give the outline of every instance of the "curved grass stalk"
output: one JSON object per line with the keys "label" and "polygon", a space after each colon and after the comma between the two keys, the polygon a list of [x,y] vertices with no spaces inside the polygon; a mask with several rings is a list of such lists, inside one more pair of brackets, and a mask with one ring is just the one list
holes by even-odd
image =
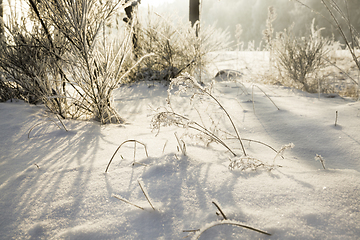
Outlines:
{"label": "curved grass stalk", "polygon": [[194,239],[199,239],[202,234],[206,231],[216,226],[223,225],[229,225],[236,226],[244,228],[261,233],[270,236],[272,235],[269,233],[255,228],[245,225],[236,222],[228,221],[222,221],[224,222],[220,222],[213,225],[200,231],[197,235],[198,236],[194,236]]}
{"label": "curved grass stalk", "polygon": [[[275,152],[278,153],[278,150],[277,150],[273,147],[268,144],[265,143],[260,141],[251,139],[243,138],[242,139],[243,141],[254,142],[265,146],[269,148]],[[284,159],[284,158],[282,155],[281,157]]]}
{"label": "curved grass stalk", "polygon": [[202,89],[201,90],[201,91],[208,95],[211,98],[215,101],[224,112],[228,118],[231,123],[236,134],[240,144],[243,152],[246,157],[247,155],[243,143],[237,128],[234,123],[230,115],[229,114],[219,101],[210,93]]}
{"label": "curved grass stalk", "polygon": [[212,202],[220,212],[223,218],[226,220],[228,219],[225,214],[224,214],[222,210],[216,202],[212,201]]}
{"label": "curved grass stalk", "polygon": [[[41,122],[36,124],[29,129],[28,135],[28,139],[30,139],[30,134],[33,129],[40,125],[48,123],[44,121],[45,122]],[[61,128],[54,120],[50,119],[50,121],[52,121],[61,131]],[[66,128],[65,129],[67,132]]]}
{"label": "curved grass stalk", "polygon": [[262,90],[259,86],[255,85],[253,85],[252,88],[252,96],[253,110],[255,114],[255,110],[254,97],[254,87],[256,87],[263,92],[265,96],[269,99],[278,110],[280,110],[279,108],[274,102],[265,92],[265,91]]}
{"label": "curved grass stalk", "polygon": [[214,140],[222,145],[229,150],[234,157],[238,155],[236,154],[232,151],[230,147],[229,147],[218,137],[206,129],[204,131],[195,127],[191,126],[187,126],[190,128],[198,131],[208,136]]}
{"label": "curved grass stalk", "polygon": [[[204,95],[206,95],[212,99],[222,110],[225,114],[229,120],[236,134],[237,138],[238,139],[244,155],[247,156],[247,154],[244,145],[242,141],[238,130],[229,113],[219,101],[218,99],[211,94],[210,90],[208,90],[199,85],[194,78],[189,75],[184,75],[176,79],[173,80],[169,89],[172,89],[172,85],[174,85],[178,84],[182,81],[186,86],[187,88],[191,88],[195,89],[199,91],[199,93],[195,93],[194,96],[197,94]],[[211,134],[209,135],[213,135],[211,132],[204,127],[200,127],[206,130],[204,131]],[[170,94],[169,92],[168,101],[170,104]],[[232,151],[231,151],[234,156],[236,156],[236,154]],[[222,145],[226,146],[229,150],[225,143]],[[217,137],[213,139],[220,139]],[[223,142],[221,140],[217,142]]]}
{"label": "curved grass stalk", "polygon": [[[134,154],[134,158],[135,158],[136,144],[137,143],[138,143],[144,146],[145,152],[147,157],[149,157],[148,154],[147,150],[146,145],[136,140],[127,140],[120,144],[120,145],[116,150],[110,160],[106,168],[105,173],[107,172],[110,165],[113,159],[120,148],[126,143],[130,142],[134,142],[135,144]],[[135,159],[134,160],[135,162]]]}
{"label": "curved grass stalk", "polygon": [[[162,112],[158,114],[157,115],[157,116],[166,115],[174,115],[175,117],[180,118],[188,122],[187,123],[187,124],[180,121],[175,121],[170,123],[172,124],[183,127],[184,128],[188,128],[193,129],[204,134],[212,139],[216,142],[222,145],[227,149],[235,156],[237,156],[231,149],[231,148],[224,143],[221,139],[206,128],[200,124],[196,122],[192,121],[190,121],[190,119],[186,117],[181,115],[174,112]],[[192,124],[196,126],[194,126],[190,125]],[[159,129],[160,131],[160,126]]]}

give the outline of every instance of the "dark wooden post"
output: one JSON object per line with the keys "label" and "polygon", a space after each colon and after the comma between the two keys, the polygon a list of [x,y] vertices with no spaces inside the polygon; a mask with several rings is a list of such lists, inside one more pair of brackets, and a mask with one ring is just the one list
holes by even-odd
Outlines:
{"label": "dark wooden post", "polygon": [[[200,21],[200,0],[190,0],[189,7],[189,19],[193,27],[195,25],[197,21]],[[198,36],[199,26],[198,24],[196,27],[196,36]]]}

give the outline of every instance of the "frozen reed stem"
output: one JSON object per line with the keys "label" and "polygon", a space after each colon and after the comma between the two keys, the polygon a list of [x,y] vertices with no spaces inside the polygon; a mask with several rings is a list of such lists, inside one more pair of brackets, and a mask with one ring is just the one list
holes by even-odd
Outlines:
{"label": "frozen reed stem", "polygon": [[136,140],[127,140],[120,144],[120,145],[116,150],[110,160],[106,168],[105,173],[107,172],[110,165],[112,161],[116,154],[119,150],[124,144],[129,142],[133,142],[135,143],[134,156],[134,164],[135,162],[135,157],[136,147],[136,143],[138,143],[144,146],[145,152],[147,157],[149,157],[148,154],[147,150],[146,145]]}
{"label": "frozen reed stem", "polygon": [[141,182],[142,181],[138,180],[138,183],[142,191],[150,205],[154,211],[156,210],[152,204],[148,196],[148,195],[144,189],[141,184]]}
{"label": "frozen reed stem", "polygon": [[218,204],[213,201],[212,202],[216,207],[219,211],[224,219],[227,220],[228,219],[225,215],[221,209],[218,205]]}

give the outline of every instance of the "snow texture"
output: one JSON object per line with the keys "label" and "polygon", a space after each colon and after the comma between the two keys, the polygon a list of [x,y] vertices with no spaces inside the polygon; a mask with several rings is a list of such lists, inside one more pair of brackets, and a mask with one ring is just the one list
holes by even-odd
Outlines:
{"label": "snow texture", "polygon": [[[284,157],[275,158],[275,168],[270,171],[260,167],[254,171],[229,168],[231,154],[219,144],[211,143],[206,147],[196,139],[183,136],[184,129],[173,127],[163,127],[157,137],[150,127],[151,119],[157,107],[166,105],[167,89],[161,84],[144,82],[119,88],[116,92],[115,103],[120,115],[127,120],[127,124],[102,126],[92,121],[64,120],[68,131],[59,128],[51,121],[43,106],[31,106],[23,102],[15,101],[0,104],[0,239],[168,239],[197,238],[200,231],[186,232],[190,230],[202,230],[201,239],[360,239],[360,102],[338,97],[328,98],[280,86],[271,86],[255,83],[279,106],[278,111],[262,92],[255,89],[253,96],[256,110],[254,114],[251,94],[247,95],[240,89],[245,87],[250,94],[253,81],[248,77],[251,70],[256,71],[260,61],[249,58],[245,60],[252,64],[246,68],[235,68],[235,61],[220,64],[219,69],[234,69],[242,73],[240,80],[243,85],[222,79],[213,83],[214,94],[230,113],[242,137],[259,141],[270,145],[277,150],[291,142],[296,146],[281,153]],[[257,143],[243,141],[249,155],[268,164],[272,164],[277,153],[267,147]],[[134,157],[134,143],[126,143],[119,150],[105,174],[105,168],[118,146],[130,138],[146,144],[149,154],[147,158],[142,145],[137,144],[136,159],[137,164],[133,165]],[[230,224],[216,225],[224,222],[213,202],[219,205],[229,221],[248,226],[268,232],[271,236]],[[174,98],[173,107],[190,116],[189,100],[184,97]],[[221,116],[221,110],[210,104],[199,104],[199,112],[206,113],[208,108],[217,116]],[[176,150],[178,145],[174,132],[186,142],[186,156]],[[231,132],[227,119],[218,117],[219,125]],[[229,138],[225,141],[239,153],[238,141]],[[318,155],[327,161],[324,169],[319,161],[313,159]],[[155,209],[153,210],[140,187],[139,180]],[[118,196],[145,209],[142,210],[113,196]],[[45,122],[33,128],[28,139],[29,130],[40,122]],[[338,121],[335,127],[335,114],[338,110]]]}

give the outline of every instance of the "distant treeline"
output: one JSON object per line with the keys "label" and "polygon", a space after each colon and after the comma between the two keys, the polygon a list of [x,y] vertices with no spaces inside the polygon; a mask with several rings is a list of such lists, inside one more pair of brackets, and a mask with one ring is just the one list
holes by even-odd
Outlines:
{"label": "distant treeline", "polygon": [[[323,36],[331,37],[334,36],[335,40],[342,41],[341,36],[336,29],[329,13],[320,0],[300,0],[313,10],[313,11],[293,0],[202,0],[202,9],[201,14],[202,24],[214,24],[218,27],[229,30],[234,41],[235,41],[235,30],[237,24],[241,24],[243,30],[241,39],[245,44],[250,41],[255,40],[256,46],[258,46],[263,37],[262,32],[266,27],[267,12],[269,6],[273,6],[277,12],[277,17],[273,24],[276,33],[288,28],[294,23],[294,33],[300,36],[308,33],[312,20],[316,18],[315,26],[321,28],[325,28],[322,32]],[[350,16],[351,23],[360,33],[360,0],[347,0],[347,9],[344,4],[345,0],[335,0],[346,14]],[[189,0],[175,0],[174,2],[165,4],[153,10],[163,13],[176,13],[187,21]],[[347,26],[342,21],[344,29],[348,30]],[[345,31],[349,34],[349,31]]]}

